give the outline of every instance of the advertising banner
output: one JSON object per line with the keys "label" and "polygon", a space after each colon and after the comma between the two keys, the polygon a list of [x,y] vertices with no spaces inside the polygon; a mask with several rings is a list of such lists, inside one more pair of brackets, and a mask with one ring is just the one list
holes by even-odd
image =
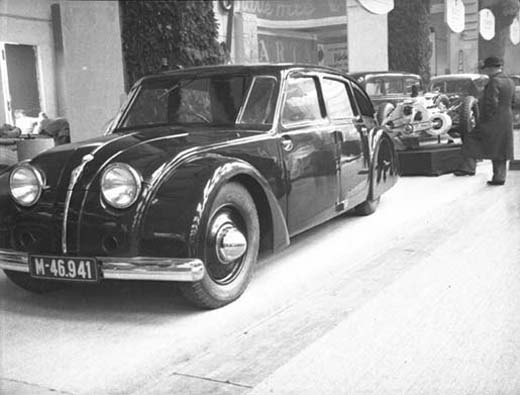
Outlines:
{"label": "advertising banner", "polygon": [[[255,15],[258,28],[258,58],[260,62],[279,63],[284,62],[307,63],[319,64],[348,71],[347,24],[347,0],[276,0],[243,0],[235,3],[238,12]],[[381,1],[386,4],[386,0]]]}

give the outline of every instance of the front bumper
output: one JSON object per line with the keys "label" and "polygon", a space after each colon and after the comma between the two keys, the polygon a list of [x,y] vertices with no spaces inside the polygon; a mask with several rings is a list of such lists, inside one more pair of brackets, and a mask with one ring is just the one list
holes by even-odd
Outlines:
{"label": "front bumper", "polygon": [[[202,261],[194,258],[167,258],[145,257],[95,257],[100,264],[100,269],[101,277],[105,279],[130,280],[176,281],[191,282],[195,282],[201,280],[206,272]],[[5,249],[0,249],[0,269],[24,272],[29,272],[28,253]]]}

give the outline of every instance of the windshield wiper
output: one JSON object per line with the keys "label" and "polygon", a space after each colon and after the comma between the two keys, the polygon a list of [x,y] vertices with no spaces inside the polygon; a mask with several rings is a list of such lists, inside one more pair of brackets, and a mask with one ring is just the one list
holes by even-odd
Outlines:
{"label": "windshield wiper", "polygon": [[164,96],[168,95],[175,90],[183,88],[189,85],[197,79],[200,78],[198,74],[192,78],[186,81],[182,81],[176,84],[169,88],[164,92],[160,95],[158,97],[159,100],[163,98]]}

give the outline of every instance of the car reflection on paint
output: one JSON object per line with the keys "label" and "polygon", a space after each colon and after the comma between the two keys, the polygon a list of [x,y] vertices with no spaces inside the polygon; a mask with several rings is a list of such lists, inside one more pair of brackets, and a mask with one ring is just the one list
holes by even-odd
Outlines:
{"label": "car reflection on paint", "polygon": [[75,281],[96,283],[113,279],[166,281],[179,282],[184,295],[193,303],[204,308],[216,308],[232,302],[244,292],[252,275],[259,252],[275,252],[288,245],[291,237],[351,209],[364,216],[374,212],[383,193],[395,184],[398,174],[395,149],[391,138],[375,122],[372,104],[363,89],[353,80],[333,69],[303,65],[269,65],[249,66],[229,65],[186,69],[145,77],[135,84],[124,107],[116,116],[105,136],[54,148],[15,166],[0,176],[0,266],[14,283],[30,291],[43,292],[57,289]]}

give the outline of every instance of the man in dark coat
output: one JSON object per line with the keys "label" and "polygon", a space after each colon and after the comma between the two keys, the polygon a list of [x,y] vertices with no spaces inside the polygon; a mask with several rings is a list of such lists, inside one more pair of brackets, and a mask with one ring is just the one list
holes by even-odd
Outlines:
{"label": "man in dark coat", "polygon": [[475,159],[491,159],[493,166],[493,178],[487,184],[492,185],[501,185],[505,183],[507,168],[507,160],[513,159],[513,123],[512,106],[514,102],[514,82],[504,74],[502,68],[503,64],[502,60],[496,57],[486,57],[481,71],[490,77],[479,103],[480,109],[480,119],[474,131],[465,136],[462,149],[465,160],[463,168],[454,174],[459,175],[473,175],[475,171]]}

